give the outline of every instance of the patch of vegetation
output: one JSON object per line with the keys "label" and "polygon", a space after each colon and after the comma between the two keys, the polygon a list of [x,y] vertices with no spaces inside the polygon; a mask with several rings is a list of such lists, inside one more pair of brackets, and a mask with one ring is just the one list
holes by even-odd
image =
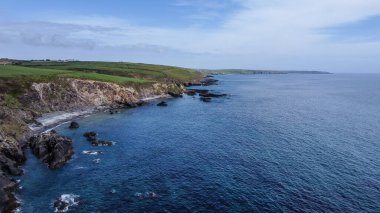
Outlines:
{"label": "patch of vegetation", "polygon": [[9,107],[10,108],[17,108],[20,104],[17,98],[10,94],[5,94],[4,96],[4,100],[5,106]]}
{"label": "patch of vegetation", "polygon": [[14,137],[15,139],[19,139],[22,138],[24,131],[25,130],[23,126],[17,123],[4,123],[0,124],[0,129],[7,135]]}

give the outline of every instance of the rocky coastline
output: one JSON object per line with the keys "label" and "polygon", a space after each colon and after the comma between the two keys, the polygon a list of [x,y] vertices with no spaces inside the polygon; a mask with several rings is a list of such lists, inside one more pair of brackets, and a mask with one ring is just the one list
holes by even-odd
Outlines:
{"label": "rocky coastline", "polygon": [[[24,153],[25,149],[29,147],[34,155],[50,168],[55,169],[63,167],[71,158],[74,153],[71,139],[60,135],[54,131],[46,131],[57,125],[71,121],[75,118],[91,114],[103,110],[108,110],[112,114],[118,112],[117,108],[134,107],[142,106],[144,102],[164,97],[181,98],[182,94],[193,95],[199,94],[200,100],[206,98],[209,103],[211,97],[221,97],[226,95],[213,93],[207,90],[201,90],[185,88],[198,85],[205,86],[217,84],[217,80],[206,78],[198,83],[157,83],[143,87],[128,87],[110,83],[87,80],[69,79],[62,79],[58,82],[33,83],[29,91],[19,97],[21,106],[11,108],[5,104],[5,97],[0,96],[0,116],[1,120],[0,137],[0,212],[14,212],[20,205],[16,198],[15,193],[18,188],[18,182],[12,177],[23,175],[22,165],[26,160]],[[96,133],[90,133],[85,136],[93,146],[111,146],[113,142],[97,140]],[[79,123],[71,123],[69,128],[79,128]],[[162,101],[157,106],[167,106],[166,102]]]}
{"label": "rocky coastline", "polygon": [[[156,83],[148,85],[138,86],[121,86],[114,83],[66,78],[62,78],[57,81],[32,83],[30,88],[24,93],[19,95],[16,106],[11,106],[8,102],[8,94],[0,94],[0,166],[0,212],[14,212],[20,205],[16,198],[15,193],[18,187],[18,184],[14,177],[23,174],[22,166],[26,159],[24,153],[25,149],[30,146],[37,157],[38,157],[51,168],[58,168],[64,165],[65,161],[69,160],[72,153],[69,140],[52,132],[39,134],[57,125],[71,120],[76,117],[91,114],[102,110],[111,109],[115,109],[123,107],[136,107],[141,105],[144,99],[167,96],[171,93],[180,95],[185,91],[185,87],[181,84],[175,83]],[[100,141],[99,144],[110,144],[106,141]],[[62,148],[62,150],[54,151],[56,146]]]}

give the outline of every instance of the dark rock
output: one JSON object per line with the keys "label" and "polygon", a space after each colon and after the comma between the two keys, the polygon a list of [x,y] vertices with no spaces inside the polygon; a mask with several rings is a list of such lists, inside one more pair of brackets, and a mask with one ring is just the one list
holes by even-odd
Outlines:
{"label": "dark rock", "polygon": [[54,207],[56,210],[56,211],[60,212],[64,212],[67,208],[68,210],[69,204],[69,203],[59,199],[54,202]]}
{"label": "dark rock", "polygon": [[53,204],[54,208],[55,208],[55,212],[65,212],[69,211],[69,207],[73,206],[77,206],[79,203],[77,200],[77,199],[79,196],[72,194],[64,194],[57,198],[56,200]]}
{"label": "dark rock", "polygon": [[54,169],[63,167],[71,158],[74,153],[73,145],[71,139],[67,137],[59,135],[53,132],[45,133],[31,137],[29,143],[31,149],[34,155],[42,161],[43,163],[47,164],[49,168]]}
{"label": "dark rock", "polygon": [[216,85],[218,82],[218,80],[210,78],[206,78],[202,80],[201,83],[204,87],[205,86]]}
{"label": "dark rock", "polygon": [[113,142],[112,141],[102,140],[97,140],[97,134],[94,132],[87,132],[84,134],[84,138],[85,136],[90,143],[94,146],[112,146],[113,144]]}
{"label": "dark rock", "polygon": [[192,90],[186,90],[185,93],[186,94],[190,96],[192,96],[196,95],[196,91]]}
{"label": "dark rock", "polygon": [[162,101],[156,105],[159,106],[164,107],[169,105],[164,101]]}
{"label": "dark rock", "polygon": [[204,102],[210,102],[211,100],[211,98],[209,97],[200,97],[200,100]]}
{"label": "dark rock", "polygon": [[97,140],[96,135],[97,137],[97,133],[93,132],[85,132],[83,136],[87,138],[88,141],[92,142]]}
{"label": "dark rock", "polygon": [[133,103],[126,103],[123,105],[127,107],[134,108],[140,106],[141,106],[147,103],[147,102],[140,100],[140,101]]}
{"label": "dark rock", "polygon": [[188,82],[190,83],[185,83],[184,85],[185,87],[198,86],[202,86],[202,84],[200,83],[194,83]]}
{"label": "dark rock", "polygon": [[23,170],[20,168],[20,164],[19,164],[13,160],[3,155],[0,155],[0,160],[1,170],[6,173],[12,175],[23,175]]}
{"label": "dark rock", "polygon": [[182,98],[183,96],[184,95],[176,93],[170,92],[168,92],[169,95],[175,98]]}
{"label": "dark rock", "polygon": [[74,121],[73,120],[70,124],[69,128],[72,129],[76,129],[80,127],[79,123]]}
{"label": "dark rock", "polygon": [[142,100],[138,101],[139,102],[135,103],[137,106],[141,106],[147,103],[144,101],[140,101]]}
{"label": "dark rock", "polygon": [[15,191],[17,190],[18,186],[17,182],[13,180],[12,180],[8,177],[2,172],[0,172],[0,212],[5,213],[10,213],[15,211],[20,205],[15,195]]}
{"label": "dark rock", "polygon": [[120,112],[116,109],[110,109],[109,112],[111,115],[114,114],[118,113]]}
{"label": "dark rock", "polygon": [[206,89],[188,89],[187,92],[203,93],[207,93],[210,91]]}
{"label": "dark rock", "polygon": [[222,97],[227,96],[227,94],[223,94],[215,93],[205,92],[207,93],[199,93],[199,96],[204,97]]}

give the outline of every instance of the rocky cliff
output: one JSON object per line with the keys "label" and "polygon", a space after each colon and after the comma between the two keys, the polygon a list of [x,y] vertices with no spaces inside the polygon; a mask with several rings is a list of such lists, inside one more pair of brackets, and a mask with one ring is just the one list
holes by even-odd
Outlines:
{"label": "rocky cliff", "polygon": [[169,94],[182,94],[185,88],[179,84],[153,83],[149,84],[124,86],[112,83],[102,82],[97,81],[62,78],[57,80],[46,82],[32,83],[30,88],[21,94],[0,94],[0,199],[0,208],[1,212],[9,212],[18,205],[14,196],[14,192],[17,187],[17,183],[11,179],[11,176],[18,175],[22,175],[23,172],[20,166],[24,163],[25,159],[23,149],[33,133],[28,126],[36,122],[38,117],[45,113],[60,111],[71,112],[83,109],[126,106],[135,106],[143,99],[148,97]]}

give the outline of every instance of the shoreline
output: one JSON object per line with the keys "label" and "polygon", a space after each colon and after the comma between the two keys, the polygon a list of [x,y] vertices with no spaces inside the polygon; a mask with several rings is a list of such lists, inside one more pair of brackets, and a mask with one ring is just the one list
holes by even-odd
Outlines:
{"label": "shoreline", "polygon": [[[42,133],[47,132],[59,126],[67,123],[75,119],[80,118],[86,117],[103,111],[111,109],[116,109],[111,106],[99,106],[97,107],[89,107],[71,112],[59,111],[42,114],[42,116],[36,118],[37,123],[35,123],[28,125],[33,134],[38,134]],[[158,99],[169,99],[172,97],[167,94],[163,95],[159,95],[143,98],[138,101],[149,103],[148,102],[154,101]],[[115,107],[118,109],[130,108],[125,106]]]}

